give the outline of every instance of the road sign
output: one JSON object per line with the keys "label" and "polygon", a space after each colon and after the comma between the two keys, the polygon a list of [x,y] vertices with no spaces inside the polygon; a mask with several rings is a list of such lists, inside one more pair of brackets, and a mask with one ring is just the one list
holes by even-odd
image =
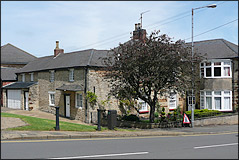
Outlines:
{"label": "road sign", "polygon": [[189,119],[185,113],[184,112],[183,123],[190,124],[190,123]]}

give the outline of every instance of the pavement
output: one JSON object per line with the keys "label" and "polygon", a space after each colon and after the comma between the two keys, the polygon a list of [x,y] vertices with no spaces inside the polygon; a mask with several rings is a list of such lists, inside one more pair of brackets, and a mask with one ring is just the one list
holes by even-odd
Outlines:
{"label": "pavement", "polygon": [[[215,134],[238,133],[238,125],[215,125],[200,127],[194,127],[170,128],[164,129],[160,128],[150,129],[132,129],[132,131],[122,131],[110,130],[90,132],[68,131],[9,131],[5,129],[19,126],[28,125],[19,118],[1,117],[1,141],[8,140],[23,140],[30,139],[28,140],[35,139],[68,139],[91,138],[102,138],[131,137],[154,136],[175,136],[192,135]],[[1,107],[1,112],[5,112],[10,113],[35,117],[47,119],[55,120],[55,115],[53,114],[37,110],[28,111],[22,110],[17,110]],[[60,117],[60,121],[62,121],[80,124],[86,124],[77,120],[71,120],[66,118]]]}

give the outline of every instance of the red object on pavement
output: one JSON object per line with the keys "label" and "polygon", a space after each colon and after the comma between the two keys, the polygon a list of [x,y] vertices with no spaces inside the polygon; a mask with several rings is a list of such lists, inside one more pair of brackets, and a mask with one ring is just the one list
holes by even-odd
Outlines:
{"label": "red object on pavement", "polygon": [[190,121],[186,114],[184,112],[183,123],[190,124]]}

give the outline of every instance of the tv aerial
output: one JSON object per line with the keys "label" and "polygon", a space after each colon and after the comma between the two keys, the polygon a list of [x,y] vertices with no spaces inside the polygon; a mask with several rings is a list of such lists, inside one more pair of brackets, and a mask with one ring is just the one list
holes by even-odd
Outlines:
{"label": "tv aerial", "polygon": [[142,29],[142,15],[145,13],[149,12],[151,10],[147,10],[147,11],[140,13],[140,19],[138,20],[141,20],[141,25],[140,23]]}

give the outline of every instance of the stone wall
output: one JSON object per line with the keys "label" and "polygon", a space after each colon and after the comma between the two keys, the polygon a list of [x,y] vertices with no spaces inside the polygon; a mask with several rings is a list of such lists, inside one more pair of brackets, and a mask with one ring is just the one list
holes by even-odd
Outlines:
{"label": "stone wall", "polygon": [[209,117],[211,118],[209,118],[199,119],[194,121],[194,126],[201,126],[216,125],[226,125],[224,124],[229,125],[238,124],[238,113],[237,115],[227,116]]}
{"label": "stone wall", "polygon": [[102,105],[102,101],[104,101],[108,99],[108,94],[110,91],[110,83],[105,80],[103,76],[104,71],[102,71],[99,69],[89,69],[88,76],[88,91],[95,93],[97,96],[97,100],[98,102],[95,108],[93,109],[88,105],[89,110],[88,115],[89,119],[88,120],[89,122],[93,122],[97,121],[97,110],[99,107],[99,105],[103,106],[105,110],[117,110],[117,113],[120,114],[122,114],[121,113],[118,107],[118,100],[115,98],[111,96],[109,100],[109,102],[104,105]]}
{"label": "stone wall", "polygon": [[233,82],[234,90],[234,94],[233,99],[234,105],[233,103],[234,107],[234,111],[238,110],[236,111],[238,112],[239,96],[238,91],[239,93],[239,86],[238,88],[239,84],[239,82],[238,75],[239,77],[238,72],[239,72],[238,65],[238,59],[234,59],[233,63],[234,63],[233,67],[234,66],[233,70],[234,76],[233,74],[234,80],[234,84]]}
{"label": "stone wall", "polygon": [[35,85],[31,86],[29,89],[29,97],[28,101],[29,105],[29,110],[33,109],[34,110],[39,109],[39,96],[38,92],[39,94],[38,87],[39,89],[38,84]]}
{"label": "stone wall", "polygon": [[[84,112],[86,111],[75,108],[75,92],[70,92],[58,90],[55,90],[63,85],[81,85],[84,90],[84,69],[82,68],[74,68],[74,81],[72,82],[69,81],[69,70],[67,69],[61,69],[55,70],[55,80],[52,82],[50,82],[50,75],[49,71],[43,71],[38,73],[39,99],[39,109],[47,112],[54,113],[55,113],[55,108],[53,107],[58,106],[59,106],[59,113],[61,116],[65,116],[65,102],[64,98],[65,94],[69,94],[70,96],[70,107],[71,113],[70,118],[73,119],[78,119],[83,121],[85,119]],[[49,92],[51,92],[55,93],[55,106],[51,106],[49,104]],[[83,109],[85,106],[85,104],[83,104]]]}

